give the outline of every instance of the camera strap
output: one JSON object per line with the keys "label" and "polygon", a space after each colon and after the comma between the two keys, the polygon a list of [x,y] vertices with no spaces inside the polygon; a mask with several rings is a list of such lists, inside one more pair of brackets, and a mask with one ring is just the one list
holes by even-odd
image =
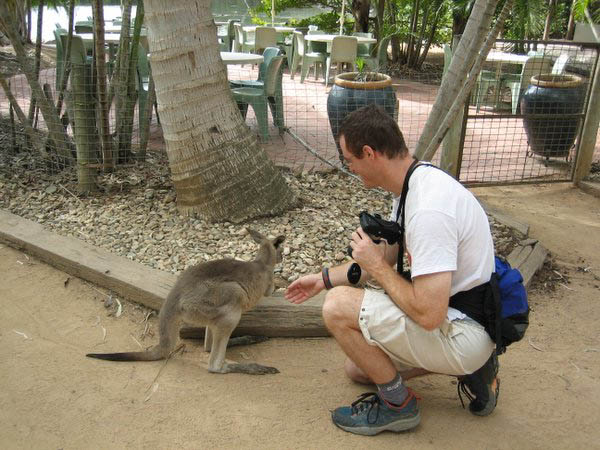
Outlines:
{"label": "camera strap", "polygon": [[398,273],[402,275],[406,279],[410,282],[410,272],[405,272],[403,263],[404,251],[405,218],[405,205],[407,197],[409,184],[409,180],[415,169],[422,166],[437,167],[431,163],[423,162],[421,163],[416,157],[409,167],[405,177],[396,216],[396,223],[401,215],[399,247],[398,251],[397,268]]}

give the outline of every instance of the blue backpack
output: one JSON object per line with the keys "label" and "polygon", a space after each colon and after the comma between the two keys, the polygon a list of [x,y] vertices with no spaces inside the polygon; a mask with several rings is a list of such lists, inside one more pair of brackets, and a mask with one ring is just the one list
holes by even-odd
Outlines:
{"label": "blue backpack", "polygon": [[512,268],[508,262],[501,257],[495,256],[495,273],[492,277],[491,282],[493,293],[493,304],[484,305],[484,310],[490,326],[486,327],[492,339],[497,345],[498,354],[503,353],[507,346],[522,339],[529,325],[529,308],[527,300],[527,293],[523,281],[522,275],[518,269]]}

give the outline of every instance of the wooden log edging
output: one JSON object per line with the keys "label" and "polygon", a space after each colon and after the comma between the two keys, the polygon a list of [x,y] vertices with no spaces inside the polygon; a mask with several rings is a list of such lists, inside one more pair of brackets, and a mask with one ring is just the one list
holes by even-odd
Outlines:
{"label": "wooden log edging", "polygon": [[[62,236],[44,229],[42,225],[15,215],[0,209],[0,240],[13,247],[23,251],[67,273],[106,288],[125,299],[135,302],[158,311],[178,276],[167,272],[154,269],[86,243],[76,238]],[[262,335],[272,337],[320,337],[329,335],[322,319],[321,312],[325,293],[323,292],[314,298],[300,305],[289,304],[281,295],[263,298],[253,310],[245,312],[233,335]],[[536,271],[542,267],[548,252],[536,239],[527,239],[528,227],[502,213],[502,219],[519,226],[526,234],[518,247],[514,249],[508,259],[512,266],[520,269],[527,286]],[[204,333],[202,328],[184,328],[181,333],[182,337],[202,338]]]}
{"label": "wooden log edging", "polygon": [[[0,209],[0,240],[13,247],[23,251],[67,273],[98,285],[112,291],[122,298],[138,303],[158,311],[175,282],[177,276],[168,272],[157,270],[94,246],[75,238],[62,236],[44,229],[42,225]],[[288,337],[310,337],[329,336],[322,320],[321,311],[324,295],[320,295],[300,305],[292,305],[280,296],[263,298],[254,309],[244,314],[234,334],[264,335],[271,337],[283,336]],[[199,337],[204,335],[197,329],[186,329],[189,336]]]}

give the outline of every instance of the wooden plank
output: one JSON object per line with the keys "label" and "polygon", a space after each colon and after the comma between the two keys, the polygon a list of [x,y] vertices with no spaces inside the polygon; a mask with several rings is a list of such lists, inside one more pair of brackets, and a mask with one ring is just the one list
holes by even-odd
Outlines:
{"label": "wooden plank", "polygon": [[538,242],[534,247],[532,251],[527,258],[518,268],[521,272],[526,287],[528,286],[533,276],[543,265],[547,256],[547,251],[543,245]]}
{"label": "wooden plank", "polygon": [[529,233],[529,225],[524,223],[520,222],[511,216],[489,205],[480,199],[478,200],[486,212],[494,218],[494,219],[508,227],[512,228],[520,234],[522,238],[527,238]]}
{"label": "wooden plank", "polygon": [[600,198],[600,183],[596,182],[588,181],[580,181],[576,184],[581,190],[587,193],[596,197]]}
{"label": "wooden plank", "polygon": [[[151,268],[86,243],[76,238],[61,236],[46,230],[39,224],[4,211],[0,209],[0,239],[11,246],[24,251],[63,271],[108,289],[125,299],[136,302],[158,311],[175,282],[177,275]],[[264,298],[255,309],[244,314],[239,326],[249,334],[260,334],[268,336],[323,336],[327,334],[321,315],[321,308],[324,297],[322,295],[300,305],[291,304],[281,297],[272,297]]]}
{"label": "wooden plank", "polygon": [[519,268],[528,257],[531,253],[534,247],[530,245],[525,246],[520,246],[516,248],[511,253],[507,258],[507,259],[512,268]]}
{"label": "wooden plank", "polygon": [[[282,297],[275,296],[264,298],[254,309],[243,314],[240,324],[234,331],[233,336],[248,335],[262,335],[272,337],[309,337],[330,336],[323,323],[322,316],[322,306],[325,296],[323,292],[300,305],[291,305]],[[182,328],[180,335],[184,338],[197,338],[202,339],[204,335],[204,328],[190,328]]]}

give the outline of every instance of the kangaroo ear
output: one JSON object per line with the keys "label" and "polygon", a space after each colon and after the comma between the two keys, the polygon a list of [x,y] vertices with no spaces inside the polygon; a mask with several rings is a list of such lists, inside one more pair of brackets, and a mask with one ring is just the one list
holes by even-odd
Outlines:
{"label": "kangaroo ear", "polygon": [[278,248],[282,242],[283,243],[285,240],[285,236],[281,235],[279,236],[277,236],[272,242],[275,248]]}
{"label": "kangaroo ear", "polygon": [[251,228],[247,228],[247,230],[250,235],[256,243],[260,243],[264,241],[266,238],[260,233]]}

